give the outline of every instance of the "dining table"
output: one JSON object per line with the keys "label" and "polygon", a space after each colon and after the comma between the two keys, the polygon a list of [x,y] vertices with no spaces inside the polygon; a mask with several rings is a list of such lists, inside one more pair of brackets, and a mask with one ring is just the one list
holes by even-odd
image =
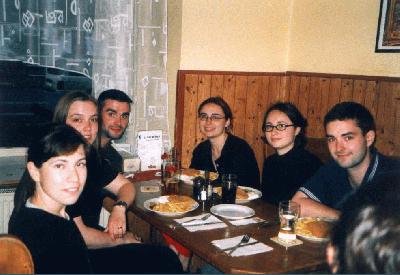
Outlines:
{"label": "dining table", "polygon": [[[300,239],[303,243],[289,248],[270,240],[278,235],[279,229],[279,222],[278,208],[274,205],[267,203],[261,199],[256,199],[242,204],[254,210],[256,216],[268,222],[250,224],[239,226],[233,225],[226,219],[219,217],[227,226],[223,228],[190,232],[184,227],[179,225],[174,219],[195,216],[210,212],[211,203],[200,203],[199,207],[181,217],[169,217],[159,214],[144,207],[145,201],[164,195],[160,178],[155,171],[148,171],[137,174],[131,179],[136,188],[136,195],[135,202],[129,207],[129,211],[147,223],[153,228],[168,235],[204,261],[224,273],[250,273],[254,274],[269,273],[325,273],[329,272],[325,253],[327,242],[315,241]],[[270,251],[252,255],[234,257],[223,251],[211,243],[212,241],[246,235],[272,248]],[[191,196],[193,186],[180,181],[178,190],[178,194]]]}

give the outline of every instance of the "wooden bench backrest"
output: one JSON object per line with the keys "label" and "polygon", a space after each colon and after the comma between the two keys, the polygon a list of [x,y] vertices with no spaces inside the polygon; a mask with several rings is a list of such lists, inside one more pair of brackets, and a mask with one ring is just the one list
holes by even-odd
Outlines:
{"label": "wooden bench backrest", "polygon": [[23,242],[16,237],[11,235],[5,234],[7,235],[0,235],[0,274],[34,274],[34,266],[31,254],[30,252]]}
{"label": "wooden bench backrest", "polygon": [[290,101],[296,105],[308,121],[307,136],[311,138],[308,147],[323,160],[329,158],[323,139],[325,135],[323,127],[323,119],[326,113],[334,104],[345,101],[353,101],[361,103],[369,109],[375,118],[377,127],[377,137],[376,146],[383,154],[393,156],[400,156],[400,78],[377,77],[346,75],[335,75],[291,72],[281,73],[225,72],[207,71],[179,71],[178,78],[176,114],[175,143],[184,168],[190,165],[193,148],[204,139],[198,129],[197,120],[197,108],[202,101],[211,96],[221,96],[227,101],[234,114],[233,129],[234,134],[245,139],[253,147],[261,171],[264,157],[273,153],[272,147],[266,146],[261,138],[263,134],[261,129],[264,112],[269,106],[277,101]]}

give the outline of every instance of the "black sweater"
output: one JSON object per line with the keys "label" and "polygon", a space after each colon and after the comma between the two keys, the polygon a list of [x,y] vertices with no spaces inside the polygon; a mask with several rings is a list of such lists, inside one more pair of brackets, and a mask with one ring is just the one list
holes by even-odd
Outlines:
{"label": "black sweater", "polygon": [[262,198],[266,201],[277,205],[279,201],[290,200],[296,192],[300,186],[304,184],[307,179],[314,175],[322,164],[322,163],[317,157],[301,147],[293,147],[290,151],[283,155],[274,154],[265,159],[263,166],[262,185]]}
{"label": "black sweater", "polygon": [[34,263],[35,273],[92,273],[88,256],[88,252],[82,236],[79,231],[74,222],[35,208],[28,208],[24,206],[17,212],[13,211],[9,224],[9,233],[19,237],[26,245],[31,252]]}
{"label": "black sweater", "polygon": [[221,156],[215,161],[217,167],[217,171],[215,169],[212,160],[211,142],[207,140],[199,144],[194,150],[190,167],[196,169],[216,172],[220,174],[219,181],[223,173],[232,173],[237,175],[238,185],[247,186],[259,189],[260,175],[256,159],[253,150],[246,141],[233,135],[229,134],[227,139],[221,152]]}

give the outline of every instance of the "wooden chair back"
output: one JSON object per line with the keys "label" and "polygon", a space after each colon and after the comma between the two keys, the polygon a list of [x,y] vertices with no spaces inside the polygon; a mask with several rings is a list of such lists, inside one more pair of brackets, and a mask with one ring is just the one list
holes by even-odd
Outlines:
{"label": "wooden chair back", "polygon": [[0,235],[0,274],[34,274],[34,265],[30,251],[22,241],[16,237],[8,234]]}

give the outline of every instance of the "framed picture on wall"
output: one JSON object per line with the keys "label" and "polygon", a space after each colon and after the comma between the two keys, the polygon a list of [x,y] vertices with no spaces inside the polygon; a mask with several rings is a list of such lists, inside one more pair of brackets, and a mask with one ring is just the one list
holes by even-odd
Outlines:
{"label": "framed picture on wall", "polygon": [[400,0],[381,0],[377,34],[375,52],[400,52]]}

